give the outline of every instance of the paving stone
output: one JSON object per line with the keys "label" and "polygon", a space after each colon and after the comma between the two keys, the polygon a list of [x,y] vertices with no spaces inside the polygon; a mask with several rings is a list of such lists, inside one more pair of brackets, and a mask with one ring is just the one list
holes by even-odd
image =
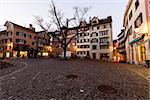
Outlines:
{"label": "paving stone", "polygon": [[[2,100],[8,99],[23,100],[150,100],[150,82],[143,77],[136,73],[134,72],[139,72],[139,70],[138,68],[129,68],[130,66],[126,64],[101,63],[99,61],[85,60],[67,60],[53,59],[54,58],[49,59],[45,59],[39,58],[41,59],[32,59],[14,60],[14,62],[23,62],[27,63],[28,67],[22,71],[18,73],[16,73],[7,78],[0,81],[1,86],[0,88],[2,93],[0,93],[0,98],[2,98]],[[102,86],[100,85],[104,85],[112,87],[117,90],[117,93],[113,94],[109,94],[105,93],[102,92],[97,89],[97,86]],[[69,79],[65,77],[68,75],[77,75],[77,78]],[[148,70],[143,69],[139,73],[144,73],[142,71],[146,71],[147,72]]]}

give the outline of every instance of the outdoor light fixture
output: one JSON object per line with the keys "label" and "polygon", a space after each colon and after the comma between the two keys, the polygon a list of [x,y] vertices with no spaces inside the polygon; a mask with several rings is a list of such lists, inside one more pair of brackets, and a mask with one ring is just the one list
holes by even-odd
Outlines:
{"label": "outdoor light fixture", "polygon": [[139,33],[139,28],[135,28],[134,31],[136,33],[139,35],[143,35],[144,34],[148,36],[148,32],[143,33]]}
{"label": "outdoor light fixture", "polygon": [[139,32],[139,28],[135,28],[134,32],[137,33]]}

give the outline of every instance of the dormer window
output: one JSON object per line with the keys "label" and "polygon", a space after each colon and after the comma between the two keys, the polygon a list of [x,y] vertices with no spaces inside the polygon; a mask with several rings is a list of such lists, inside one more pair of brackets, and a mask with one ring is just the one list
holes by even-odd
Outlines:
{"label": "dormer window", "polygon": [[99,20],[97,19],[99,18],[95,17],[92,19],[92,24],[97,24]]}
{"label": "dormer window", "polygon": [[95,24],[96,22],[96,20],[92,22]]}

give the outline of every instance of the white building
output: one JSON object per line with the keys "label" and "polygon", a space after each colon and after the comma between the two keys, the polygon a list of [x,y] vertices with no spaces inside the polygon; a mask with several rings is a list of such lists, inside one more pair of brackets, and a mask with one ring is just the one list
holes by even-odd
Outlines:
{"label": "white building", "polygon": [[127,62],[131,63],[132,64],[145,64],[146,59],[147,60],[150,60],[150,10],[150,1],[148,0],[129,0],[128,3],[127,7],[125,11],[124,18],[124,24],[123,24],[125,29],[126,41],[126,50]]}
{"label": "white building", "polygon": [[113,52],[113,48],[112,31],[112,18],[110,17],[108,17],[104,19],[98,19],[97,17],[93,17],[95,18],[91,19],[89,23],[83,22],[81,22],[80,27],[79,33],[77,37],[77,48],[78,46],[77,52],[77,56],[81,57],[85,57],[87,56],[91,58],[92,59],[104,59],[111,60],[112,58]]}

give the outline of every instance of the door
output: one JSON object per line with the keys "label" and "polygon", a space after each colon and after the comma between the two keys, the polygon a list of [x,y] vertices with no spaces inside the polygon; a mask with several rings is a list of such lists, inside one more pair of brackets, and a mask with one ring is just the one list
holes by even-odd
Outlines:
{"label": "door", "polygon": [[93,53],[93,59],[96,59],[96,53]]}

